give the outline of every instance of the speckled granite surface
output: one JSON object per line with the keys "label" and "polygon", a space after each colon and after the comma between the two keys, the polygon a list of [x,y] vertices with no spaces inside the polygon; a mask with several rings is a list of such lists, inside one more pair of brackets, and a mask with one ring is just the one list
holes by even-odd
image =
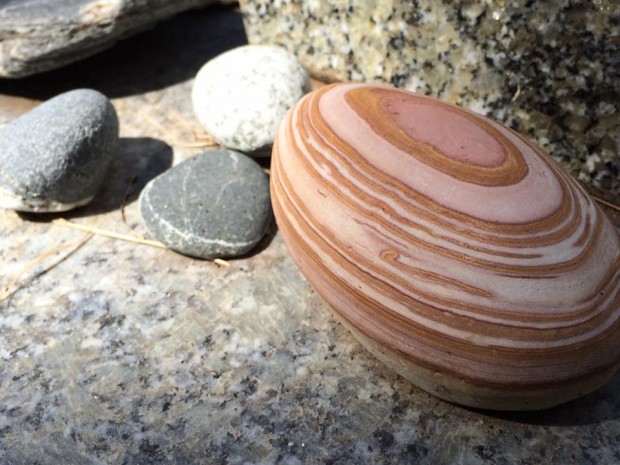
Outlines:
{"label": "speckled granite surface", "polygon": [[250,43],[276,43],[294,52],[313,75],[329,80],[382,81],[461,105],[505,123],[536,141],[582,181],[591,183],[613,194],[617,202],[620,197],[620,2],[607,0],[501,1],[462,0],[456,1],[410,0],[339,0],[329,2],[240,0]]}
{"label": "speckled granite surface", "polygon": [[[229,269],[154,248],[95,236],[66,258],[68,250],[43,259],[21,277],[14,293],[0,303],[0,463],[13,465],[194,464],[363,464],[367,463],[458,464],[620,464],[620,374],[597,393],[547,412],[520,414],[494,414],[460,408],[435,399],[408,384],[374,359],[334,320],[323,301],[309,287],[294,266],[278,234],[265,240],[254,255],[232,262]],[[121,121],[121,147],[104,189],[90,206],[65,216],[70,221],[125,233],[146,233],[138,215],[137,194],[150,177],[200,150],[181,147],[177,142],[192,142],[191,135],[173,112],[195,125],[189,98],[192,76],[207,57],[244,40],[239,16],[228,9],[184,15],[78,66],[17,83],[0,81],[0,122],[10,120],[33,105],[33,101],[79,85],[95,87],[112,97]],[[0,211],[0,287],[4,287],[36,257],[52,249],[81,240],[86,234],[48,221],[54,217],[38,218]],[[128,187],[125,226],[119,210]]]}

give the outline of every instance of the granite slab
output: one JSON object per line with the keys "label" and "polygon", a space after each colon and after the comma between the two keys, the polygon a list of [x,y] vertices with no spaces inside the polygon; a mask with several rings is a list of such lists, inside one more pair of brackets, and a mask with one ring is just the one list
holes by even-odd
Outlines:
{"label": "granite slab", "polygon": [[[10,211],[0,211],[0,290],[15,279],[8,296],[0,301],[0,463],[16,465],[190,464],[463,464],[620,464],[620,374],[598,392],[560,407],[537,413],[495,413],[466,409],[435,399],[394,374],[368,354],[338,322],[296,269],[277,231],[268,236],[251,255],[229,262],[229,267],[181,256],[169,250],[93,235],[59,224],[57,216],[19,215]],[[208,57],[246,41],[238,12],[223,8],[216,11],[183,14],[76,66],[21,81],[0,81],[0,124],[16,117],[41,100],[74,86],[91,86],[111,96],[121,124],[121,145],[105,184],[91,205],[60,217],[72,223],[130,235],[148,235],[140,219],[136,197],[149,179],[202,149],[187,125],[199,128],[191,110],[190,94],[193,75]]]}

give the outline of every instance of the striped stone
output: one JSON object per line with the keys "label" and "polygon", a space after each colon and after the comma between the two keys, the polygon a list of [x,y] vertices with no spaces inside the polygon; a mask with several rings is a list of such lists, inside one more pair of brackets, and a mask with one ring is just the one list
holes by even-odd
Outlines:
{"label": "striped stone", "polygon": [[331,306],[340,319],[371,352],[422,389],[449,401],[473,407],[510,410],[547,408],[587,394],[605,384],[620,366],[620,238],[612,223],[576,182],[539,148],[515,132],[475,113],[423,96],[388,87],[359,84],[335,84],[309,94],[296,105],[282,122],[273,148],[271,194],[278,226],[289,250],[304,275]]}

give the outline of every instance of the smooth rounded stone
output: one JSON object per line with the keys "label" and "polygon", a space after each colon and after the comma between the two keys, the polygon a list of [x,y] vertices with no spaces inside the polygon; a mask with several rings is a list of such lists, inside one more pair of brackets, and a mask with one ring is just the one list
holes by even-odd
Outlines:
{"label": "smooth rounded stone", "polygon": [[[312,77],[327,82],[382,82],[442,99],[517,127],[564,164],[582,182],[602,190],[613,198],[620,199],[620,159],[617,155],[620,144],[620,67],[618,63],[618,23],[620,16],[620,0],[537,2],[538,8],[530,8],[531,0],[514,0],[509,2],[444,0],[415,2],[408,0],[263,2],[239,0],[249,44],[280,45],[296,55]],[[553,44],[561,44],[561,54]],[[584,17],[588,25],[584,34]]]}
{"label": "smooth rounded stone", "polygon": [[194,257],[209,259],[240,256],[250,251],[263,237],[272,219],[268,177],[256,162],[243,154],[228,150],[213,150],[201,153],[190,158],[162,174],[147,184],[140,197],[140,207],[143,220],[154,237],[175,251]]}
{"label": "smooth rounded stone", "polygon": [[208,133],[221,145],[245,152],[255,157],[268,156],[279,123],[289,108],[310,90],[310,81],[307,73],[294,56],[281,48],[266,46],[242,46],[224,53],[206,63],[197,74],[192,90],[192,101],[195,114]]}
{"label": "smooth rounded stone", "polygon": [[372,353],[424,390],[451,402],[481,408],[517,410],[543,409],[580,397],[604,385],[620,366],[620,239],[617,231],[598,206],[575,181],[541,149],[513,131],[489,119],[434,99],[384,86],[343,84],[325,87],[306,96],[289,113],[281,125],[273,149],[271,177],[272,204],[280,232],[301,271],[351,331]]}
{"label": "smooth rounded stone", "polygon": [[14,121],[0,128],[0,207],[31,212],[46,212],[65,211],[89,203],[97,192],[115,155],[118,143],[119,124],[114,107],[104,95],[92,89],[78,89],[57,96],[45,102]]}

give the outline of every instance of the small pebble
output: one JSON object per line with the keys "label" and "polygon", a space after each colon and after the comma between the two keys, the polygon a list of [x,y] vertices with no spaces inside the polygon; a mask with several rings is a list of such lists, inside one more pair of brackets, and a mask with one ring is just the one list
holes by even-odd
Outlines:
{"label": "small pebble", "polygon": [[155,238],[177,252],[190,256],[209,259],[240,256],[248,252],[261,240],[272,220],[268,176],[255,161],[243,154],[229,150],[210,150],[194,156],[165,172],[147,184],[140,197],[140,206],[142,217],[147,227]]}
{"label": "small pebble", "polygon": [[91,201],[101,184],[116,152],[119,132],[117,115],[109,100],[101,93],[88,89],[78,89],[57,96],[44,103],[12,122],[0,128],[0,207],[29,212],[53,212],[64,211],[84,205]]}
{"label": "small pebble", "polygon": [[295,56],[283,49],[271,46],[247,45],[228,51],[211,60],[202,67],[196,77],[193,88],[192,99],[195,114],[208,133],[221,145],[245,152],[255,157],[268,156],[279,123],[289,108],[311,89],[308,75]]}

